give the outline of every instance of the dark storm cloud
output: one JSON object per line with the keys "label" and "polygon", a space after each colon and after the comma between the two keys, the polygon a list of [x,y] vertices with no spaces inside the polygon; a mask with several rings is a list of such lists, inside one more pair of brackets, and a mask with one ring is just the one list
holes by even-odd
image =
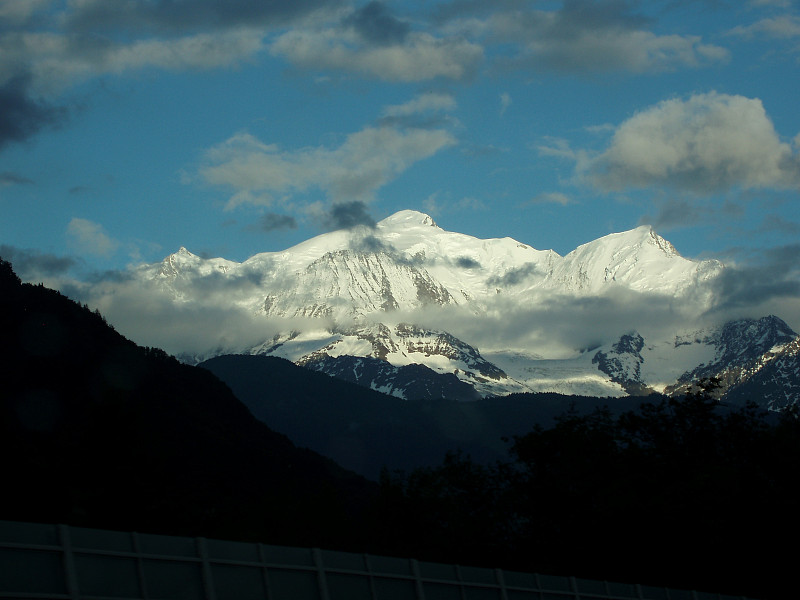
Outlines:
{"label": "dark storm cloud", "polygon": [[709,216],[710,210],[706,207],[701,206],[697,203],[692,203],[685,199],[670,199],[661,205],[658,212],[654,215],[644,215],[639,221],[639,225],[649,225],[658,230],[664,230],[676,227],[691,226],[702,222]]}
{"label": "dark storm cloud", "polygon": [[9,143],[22,141],[31,137],[44,128],[56,126],[66,118],[67,114],[64,108],[52,106],[34,99],[30,93],[30,79],[28,75],[21,74],[13,77],[0,86],[0,150]]}
{"label": "dark storm cloud", "polygon": [[633,13],[637,3],[626,0],[606,0],[602,1],[590,0],[566,0],[559,12],[558,25],[555,29],[555,33],[563,38],[573,38],[588,28],[615,28],[632,29],[645,27],[650,24],[652,20],[642,15]]}
{"label": "dark storm cloud", "polygon": [[[371,253],[390,253],[395,254],[395,249],[385,243],[373,235],[369,235],[350,240],[350,248],[358,252]],[[402,262],[404,258],[400,255],[395,257],[399,260],[398,261]]]}
{"label": "dark storm cloud", "polygon": [[669,71],[679,67],[693,67],[726,59],[729,53],[723,48],[701,43],[699,36],[681,35],[659,35],[650,30],[654,24],[652,19],[636,12],[643,3],[620,0],[566,0],[558,7],[544,7],[539,3],[510,0],[457,0],[434,12],[436,21],[451,28],[461,29],[465,34],[483,36],[491,43],[508,45],[509,52],[505,52],[495,66],[551,70],[559,72],[588,73],[619,70],[635,72]]}
{"label": "dark storm cloud", "polygon": [[105,271],[97,271],[90,274],[85,277],[85,281],[90,284],[111,283],[118,284],[136,281],[136,275],[132,272],[116,270],[107,270]]}
{"label": "dark storm cloud", "polygon": [[510,269],[501,276],[490,277],[487,281],[487,285],[496,286],[513,286],[518,285],[537,272],[537,267],[535,263],[527,263],[519,267]]}
{"label": "dark storm cloud", "polygon": [[208,274],[195,273],[188,277],[186,286],[191,289],[191,293],[206,297],[210,295],[219,295],[226,298],[231,294],[249,292],[262,286],[265,274],[257,271],[243,271],[232,275],[215,271]]}
{"label": "dark storm cloud", "polygon": [[31,184],[34,182],[28,178],[17,173],[7,171],[0,173],[0,186],[13,185],[18,185]]}
{"label": "dark storm cloud", "polygon": [[275,213],[268,213],[261,216],[256,224],[247,228],[250,230],[266,233],[279,230],[296,229],[298,225],[295,218],[289,215],[283,215]]}
{"label": "dark storm cloud", "polygon": [[759,260],[741,266],[727,267],[712,283],[717,299],[714,309],[723,310],[755,306],[772,301],[800,296],[800,242],[763,251]]}
{"label": "dark storm cloud", "polygon": [[0,248],[0,257],[12,263],[14,270],[22,280],[29,281],[45,277],[64,275],[68,270],[77,265],[77,261],[69,257],[61,257],[46,253],[42,253],[32,250],[18,248],[3,244]]}
{"label": "dark storm cloud", "polygon": [[157,31],[178,32],[196,29],[219,29],[238,26],[279,25],[323,7],[339,5],[341,0],[154,0],[146,2],[92,2],[78,8],[69,16],[67,27],[74,31],[93,32],[111,29],[120,29],[130,31]]}
{"label": "dark storm cloud", "polygon": [[356,11],[344,20],[344,24],[354,28],[364,40],[376,44],[399,44],[403,42],[410,31],[410,25],[398,19],[389,13],[385,5],[377,1],[372,1]]}
{"label": "dark storm cloud", "polygon": [[[556,38],[573,39],[586,28],[598,29],[615,28],[633,29],[645,26],[652,20],[634,12],[637,3],[625,0],[565,0],[558,10],[548,11],[549,15],[555,18],[550,20],[551,26],[548,30],[548,35]],[[456,0],[435,9],[434,19],[440,23],[476,15],[484,16],[494,13],[514,13],[522,26],[541,25],[543,13],[533,10],[533,3],[527,0]]]}
{"label": "dark storm cloud", "polygon": [[767,215],[763,220],[761,226],[759,227],[759,231],[764,232],[776,232],[788,235],[800,235],[800,224],[794,222],[788,221],[777,215]]}
{"label": "dark storm cloud", "polygon": [[462,256],[455,259],[455,263],[459,268],[469,269],[482,268],[479,262],[472,258],[467,256]]}
{"label": "dark storm cloud", "polygon": [[350,229],[359,226],[365,226],[371,228],[375,227],[376,223],[369,213],[367,206],[364,202],[358,201],[351,201],[342,203],[334,204],[324,218],[324,224],[329,230]]}

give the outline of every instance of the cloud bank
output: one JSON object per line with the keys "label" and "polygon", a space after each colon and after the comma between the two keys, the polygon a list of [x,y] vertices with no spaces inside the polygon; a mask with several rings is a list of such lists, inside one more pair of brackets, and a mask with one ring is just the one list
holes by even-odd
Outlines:
{"label": "cloud bank", "polygon": [[631,3],[618,1],[566,0],[558,8],[549,10],[534,8],[530,4],[511,1],[491,2],[465,0],[452,3],[439,10],[439,19],[445,23],[444,30],[486,40],[490,44],[511,46],[513,53],[497,60],[501,66],[553,72],[586,74],[619,71],[638,73],[649,73],[704,66],[727,60],[728,52],[724,48],[702,42],[701,36],[683,35],[659,35],[647,29],[650,19],[634,12]]}

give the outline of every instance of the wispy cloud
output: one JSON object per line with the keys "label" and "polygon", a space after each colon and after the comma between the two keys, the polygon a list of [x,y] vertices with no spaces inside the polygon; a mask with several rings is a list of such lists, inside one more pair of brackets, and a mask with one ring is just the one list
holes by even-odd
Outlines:
{"label": "wispy cloud", "polygon": [[665,231],[677,227],[692,226],[703,221],[711,216],[712,211],[710,207],[700,205],[685,198],[669,198],[668,200],[660,204],[656,213],[643,215],[639,220],[639,225],[650,225],[660,231]]}
{"label": "wispy cloud", "polygon": [[267,233],[277,231],[297,228],[297,221],[292,215],[280,214],[270,212],[260,216],[256,224],[250,225],[247,229],[258,232]]}
{"label": "wispy cloud", "polygon": [[285,151],[274,144],[266,144],[246,132],[238,134],[206,152],[205,163],[200,170],[201,177],[210,184],[229,187],[238,192],[228,202],[229,209],[256,199],[261,203],[273,194],[303,193],[313,189],[323,190],[333,201],[368,200],[376,190],[396,177],[416,162],[424,159],[455,143],[455,139],[448,131],[419,129],[402,130],[390,127],[368,127],[346,137],[342,144],[334,148],[322,146]]}
{"label": "wispy cloud", "polygon": [[800,37],[800,17],[789,14],[761,19],[749,25],[743,26],[738,26],[732,29],[729,34],[749,39],[758,36],[762,36],[774,39],[788,39]]}
{"label": "wispy cloud", "polygon": [[385,117],[403,117],[433,111],[445,111],[455,109],[457,104],[452,95],[443,93],[430,92],[425,94],[420,95],[405,103],[398,105],[391,105],[384,108],[382,114]]}
{"label": "wispy cloud", "polygon": [[414,32],[409,34],[402,44],[380,45],[365,45],[359,35],[352,31],[329,28],[318,30],[294,29],[278,37],[269,48],[274,56],[282,56],[298,67],[315,70],[331,70],[357,74],[386,81],[411,82],[423,81],[440,77],[457,80],[472,77],[483,58],[483,50],[481,46],[460,38],[440,38],[425,32]]}
{"label": "wispy cloud", "polygon": [[506,111],[512,103],[512,98],[507,92],[503,92],[500,96],[500,116],[504,115]]}
{"label": "wispy cloud", "polygon": [[18,173],[9,171],[0,172],[0,187],[6,186],[17,185],[23,185],[32,184],[34,181]]}
{"label": "wispy cloud", "polygon": [[565,206],[574,202],[570,197],[563,193],[559,192],[546,192],[538,195],[529,201],[530,204],[557,204],[563,206]]}
{"label": "wispy cloud", "polygon": [[108,235],[100,224],[81,218],[73,218],[69,223],[67,229],[67,236],[69,244],[76,251],[80,253],[86,253],[106,257],[112,255],[119,248],[119,243]]}

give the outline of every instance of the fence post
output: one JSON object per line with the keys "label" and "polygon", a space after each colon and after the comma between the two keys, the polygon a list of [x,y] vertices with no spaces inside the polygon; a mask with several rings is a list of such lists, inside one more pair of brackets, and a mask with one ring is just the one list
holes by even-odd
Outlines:
{"label": "fence post", "polygon": [[138,576],[140,592],[142,596],[142,600],[149,600],[149,597],[147,589],[147,584],[144,569],[144,562],[142,557],[141,546],[138,533],[134,531],[130,533],[131,539],[132,547],[136,555],[137,575]]}
{"label": "fence post", "polygon": [[570,576],[569,578],[570,586],[572,589],[573,594],[576,600],[579,600],[580,596],[579,595],[578,587],[576,578],[574,576]]}
{"label": "fence post", "polygon": [[314,563],[317,570],[318,583],[321,600],[329,600],[329,594],[327,586],[327,581],[324,568],[321,551],[318,547],[312,549]]}
{"label": "fence post", "polygon": [[199,555],[202,561],[201,565],[202,571],[203,586],[205,593],[206,600],[216,600],[215,592],[209,559],[208,550],[205,538],[199,536],[196,540],[196,547]]}
{"label": "fence post", "polygon": [[65,573],[65,580],[67,592],[72,600],[79,600],[80,596],[72,546],[70,534],[68,525],[63,524],[58,524],[59,539],[63,554],[63,562]]}
{"label": "fence post", "polygon": [[363,559],[364,565],[366,570],[369,584],[370,594],[370,599],[375,600],[377,596],[370,558],[368,553],[363,553]]}
{"label": "fence post", "polygon": [[425,600],[424,588],[421,577],[421,573],[418,561],[415,559],[410,559],[412,570],[415,580],[417,595],[418,600]]}
{"label": "fence post", "polygon": [[508,600],[508,596],[505,583],[504,575],[502,570],[496,567],[495,574],[496,580],[500,587],[501,595],[502,600]]}
{"label": "fence post", "polygon": [[263,543],[258,543],[258,554],[261,565],[262,579],[266,595],[266,600],[272,600],[272,592],[267,565],[265,547]]}

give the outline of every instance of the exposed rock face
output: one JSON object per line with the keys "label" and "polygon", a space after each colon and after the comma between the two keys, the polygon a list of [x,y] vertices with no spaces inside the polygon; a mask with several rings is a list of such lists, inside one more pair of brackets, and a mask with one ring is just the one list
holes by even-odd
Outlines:
{"label": "exposed rock face", "polygon": [[609,352],[598,351],[592,359],[592,364],[597,364],[599,370],[609,375],[612,381],[620,384],[629,395],[647,395],[654,391],[646,385],[641,376],[641,365],[644,361],[641,352],[644,347],[644,339],[637,333],[623,335],[616,344],[613,344]]}
{"label": "exposed rock face", "polygon": [[723,393],[728,393],[744,383],[769,364],[784,351],[789,344],[797,342],[798,335],[789,328],[787,324],[775,316],[769,316],[757,320],[751,319],[732,321],[717,329],[710,332],[700,341],[715,347],[715,354],[712,360],[684,373],[673,386],[669,386],[666,391],[671,394],[680,394],[685,392],[693,382],[703,378],[715,377],[720,379]]}

